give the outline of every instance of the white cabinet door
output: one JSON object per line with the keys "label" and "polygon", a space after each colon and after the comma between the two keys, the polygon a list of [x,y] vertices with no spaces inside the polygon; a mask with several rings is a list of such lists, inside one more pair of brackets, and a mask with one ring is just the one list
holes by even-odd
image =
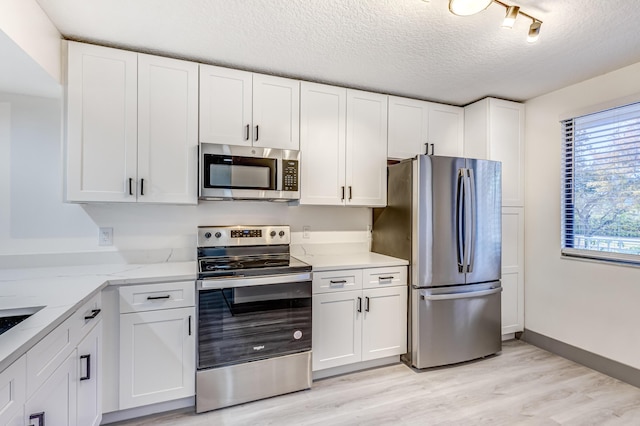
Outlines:
{"label": "white cabinet door", "polygon": [[199,137],[201,142],[232,145],[251,146],[253,138],[252,119],[252,73],[248,72],[200,64],[200,106]]}
{"label": "white cabinet door", "polygon": [[345,155],[346,133],[346,89],[339,87],[301,82],[301,133],[300,140],[301,162],[301,193],[300,204],[325,205],[344,205],[343,192],[345,188]]}
{"label": "white cabinet door", "polygon": [[197,179],[198,113],[198,64],[190,62],[141,54],[138,57],[138,147],[137,198],[139,202],[160,203],[197,204]]}
{"label": "white cabinet door", "polygon": [[362,313],[362,291],[356,291],[345,291],[313,295],[313,307],[312,311],[313,329],[312,344],[313,370],[315,371],[361,361]]}
{"label": "white cabinet door", "polygon": [[253,146],[293,150],[299,150],[300,126],[300,82],[295,80],[253,73]]}
{"label": "white cabinet door", "polygon": [[0,425],[17,426],[21,426],[25,424],[23,420],[23,410],[26,397],[26,356],[22,356],[8,367],[4,371],[0,372]]}
{"label": "white cabinet door", "polygon": [[364,317],[362,325],[362,361],[397,355],[405,354],[407,347],[407,286],[396,286],[386,288],[368,289],[363,291],[363,307]]}
{"label": "white cabinet door", "polygon": [[402,159],[411,158],[417,155],[426,153],[425,145],[429,140],[428,128],[429,124],[429,103],[424,101],[393,96],[389,96],[388,117],[388,158],[397,159]]}
{"label": "white cabinet door", "polygon": [[458,157],[463,155],[464,129],[464,108],[435,103],[429,103],[428,133],[427,140],[430,149],[429,153],[434,155]]}
{"label": "white cabinet door", "polygon": [[502,334],[506,334],[523,331],[524,327],[524,208],[506,207],[502,209],[502,285],[503,289],[502,296]]}
{"label": "white cabinet door", "polygon": [[347,125],[346,148],[346,205],[357,206],[386,207],[386,181],[387,129],[387,95],[353,90],[347,90]]}
{"label": "white cabinet door", "polygon": [[524,104],[492,98],[486,98],[465,107],[464,155],[468,157],[502,161],[502,206],[519,207],[524,206]]}
{"label": "white cabinet door", "polygon": [[[66,200],[71,201],[99,201],[122,202],[135,200],[134,183],[136,178],[137,114],[137,53],[73,42],[68,42],[68,49],[66,180]],[[129,191],[129,178],[132,183],[131,195]]]}
{"label": "white cabinet door", "polygon": [[502,161],[502,206],[524,206],[524,104],[496,99],[490,99],[489,132],[490,136],[489,153],[490,160]]}
{"label": "white cabinet door", "polygon": [[25,405],[25,416],[29,425],[33,424],[38,425],[42,424],[60,426],[75,426],[77,423],[77,392],[78,365],[76,356],[77,352],[74,350],[70,356],[62,363],[44,383],[30,398]]}
{"label": "white cabinet door", "polygon": [[102,419],[102,325],[100,321],[93,329],[83,340],[77,347],[78,374],[77,393],[77,424],[83,426],[98,426]]}
{"label": "white cabinet door", "polygon": [[120,409],[124,409],[191,396],[195,394],[195,345],[194,322],[195,308],[191,307],[124,314],[120,315]]}

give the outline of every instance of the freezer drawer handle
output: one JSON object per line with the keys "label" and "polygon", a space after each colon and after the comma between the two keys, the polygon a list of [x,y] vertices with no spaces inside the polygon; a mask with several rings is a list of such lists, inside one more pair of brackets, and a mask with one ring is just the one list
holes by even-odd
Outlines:
{"label": "freezer drawer handle", "polygon": [[435,295],[428,294],[426,291],[421,291],[420,295],[423,300],[438,301],[480,297],[486,296],[502,292],[502,287],[492,289],[473,292],[454,293]]}

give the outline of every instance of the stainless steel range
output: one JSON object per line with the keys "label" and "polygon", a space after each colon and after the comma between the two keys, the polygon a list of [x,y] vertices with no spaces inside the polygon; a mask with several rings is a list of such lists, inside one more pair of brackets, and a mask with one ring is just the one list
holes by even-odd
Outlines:
{"label": "stainless steel range", "polygon": [[227,227],[198,227],[198,267],[197,296],[198,336],[196,386],[196,412],[201,412],[309,388],[311,384],[311,339],[312,305],[311,266],[290,256],[290,231],[288,226],[231,226]]}

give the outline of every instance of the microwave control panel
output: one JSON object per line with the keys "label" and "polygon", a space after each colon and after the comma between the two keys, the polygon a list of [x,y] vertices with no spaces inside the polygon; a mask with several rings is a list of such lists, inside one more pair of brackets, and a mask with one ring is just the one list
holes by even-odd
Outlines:
{"label": "microwave control panel", "polygon": [[298,169],[299,160],[283,160],[282,188],[282,190],[287,191],[298,191]]}

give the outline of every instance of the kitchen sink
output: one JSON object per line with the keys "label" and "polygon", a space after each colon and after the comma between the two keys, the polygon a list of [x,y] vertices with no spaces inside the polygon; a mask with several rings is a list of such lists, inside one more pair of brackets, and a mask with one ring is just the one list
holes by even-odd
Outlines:
{"label": "kitchen sink", "polygon": [[38,307],[32,307],[9,309],[0,309],[0,335],[9,330],[34,314],[44,307],[40,306]]}

